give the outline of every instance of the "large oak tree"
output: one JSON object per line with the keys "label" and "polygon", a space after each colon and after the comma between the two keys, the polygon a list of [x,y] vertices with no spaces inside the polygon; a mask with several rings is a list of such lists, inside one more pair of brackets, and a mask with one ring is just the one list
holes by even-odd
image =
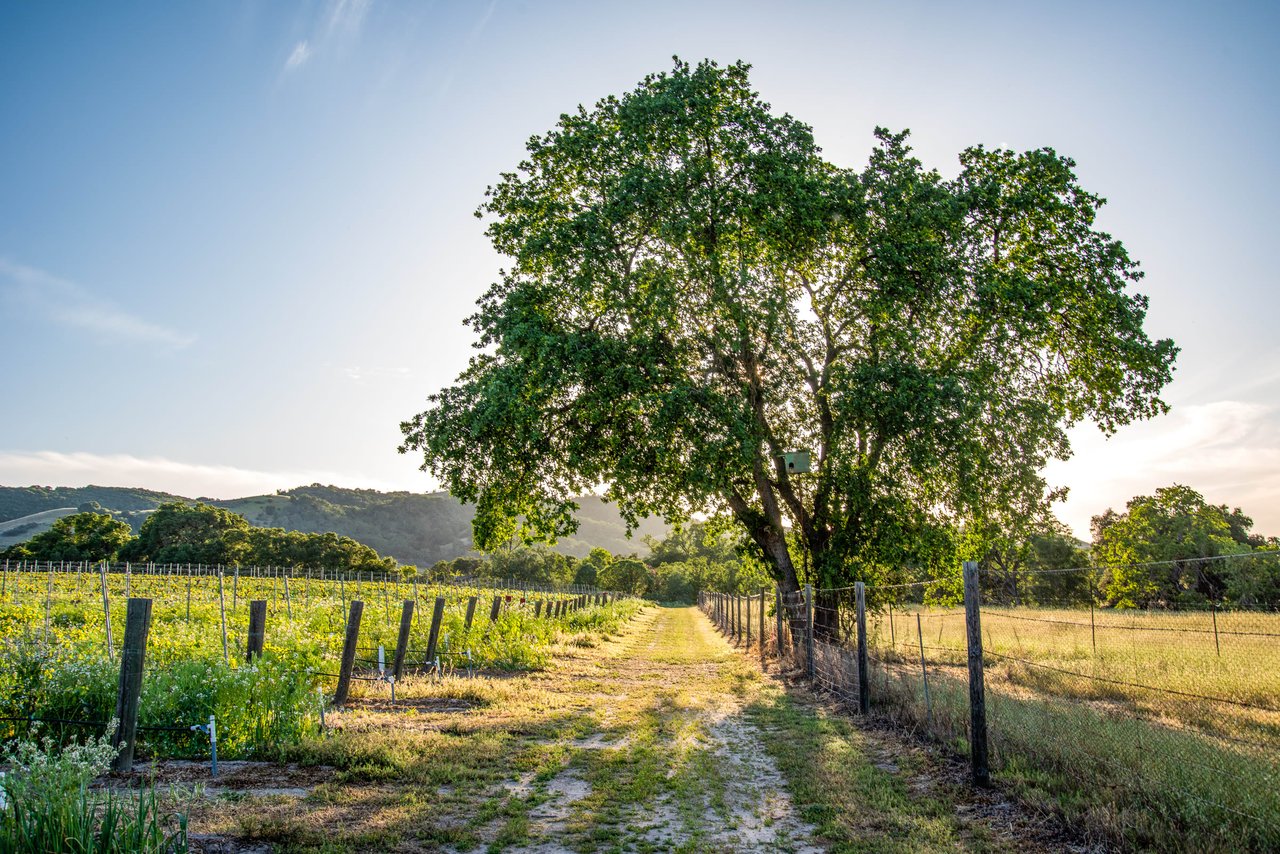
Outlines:
{"label": "large oak tree", "polygon": [[[798,588],[795,560],[804,559],[818,584],[834,584],[895,564],[925,560],[938,534],[963,522],[1042,512],[1047,497],[1042,464],[1069,452],[1065,428],[1087,417],[1106,430],[1165,410],[1158,391],[1169,381],[1176,350],[1171,341],[1151,342],[1142,329],[1147,299],[1128,290],[1141,274],[1120,243],[1093,226],[1101,199],[1079,186],[1072,161],[1051,151],[965,150],[954,180],[927,169],[911,154],[906,134],[877,130],[878,143],[860,172],[826,162],[804,123],[774,112],[749,88],[748,67],[677,62],[672,72],[648,76],[633,92],[563,116],[553,130],[528,141],[528,157],[490,189],[479,211],[495,248],[511,260],[470,320],[480,350],[456,384],[430,397],[429,408],[403,425],[405,451],[415,448],[455,497],[476,503],[475,540],[484,549],[512,537],[560,536],[572,529],[573,497],[604,484],[629,519],[656,513],[677,521],[697,512],[729,513],[762,550],[784,591]],[[789,473],[781,454],[811,450],[811,472]]]}

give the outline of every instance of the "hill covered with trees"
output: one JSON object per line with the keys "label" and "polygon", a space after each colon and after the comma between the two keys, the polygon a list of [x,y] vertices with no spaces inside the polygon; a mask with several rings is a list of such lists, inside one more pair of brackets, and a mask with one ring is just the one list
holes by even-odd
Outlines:
{"label": "hill covered with trees", "polygon": [[[475,510],[444,493],[384,492],[313,484],[266,495],[226,500],[196,499],[143,489],[96,486],[79,487],[0,487],[0,548],[9,547],[50,529],[57,517],[52,511],[105,512],[138,533],[147,517],[161,504],[177,501],[189,503],[199,501],[243,516],[251,526],[348,537],[402,563],[425,567],[472,553],[471,524]],[[644,520],[631,539],[627,539],[625,524],[612,506],[592,495],[581,498],[577,533],[561,539],[554,551],[583,558],[595,547],[617,553],[646,552],[643,537],[665,537],[668,528],[658,520]],[[36,520],[23,521],[34,514],[49,514]]]}

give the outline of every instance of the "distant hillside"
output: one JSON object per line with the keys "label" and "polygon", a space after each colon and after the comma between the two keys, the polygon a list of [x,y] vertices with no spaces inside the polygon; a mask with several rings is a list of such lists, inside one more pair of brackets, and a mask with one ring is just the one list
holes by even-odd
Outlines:
{"label": "distant hillside", "polygon": [[0,523],[0,551],[18,543],[23,542],[49,529],[57,519],[77,512],[74,506],[43,511],[5,521]]}
{"label": "distant hillside", "polygon": [[[253,525],[308,532],[334,532],[354,539],[400,561],[425,567],[439,560],[449,560],[472,552],[471,529],[473,510],[444,493],[377,492],[315,484],[267,495],[228,500],[199,499],[245,516]],[[194,499],[149,490],[92,486],[80,488],[0,487],[0,534],[22,527],[4,545],[27,539],[48,527],[57,516],[92,501],[134,527],[135,532],[150,510],[167,501]],[[643,536],[665,537],[668,529],[660,520],[646,520],[630,539],[625,538],[625,524],[611,506],[594,496],[580,498],[579,532],[557,544],[556,551],[581,557],[597,546],[615,553],[648,553]],[[21,518],[55,509],[65,512],[35,520]]]}
{"label": "distant hillside", "polygon": [[0,525],[20,517],[66,507],[77,507],[88,502],[96,502],[104,508],[123,513],[151,510],[163,502],[188,499],[167,493],[135,488],[105,487],[92,485],[78,488],[33,486],[27,487],[0,487]]}

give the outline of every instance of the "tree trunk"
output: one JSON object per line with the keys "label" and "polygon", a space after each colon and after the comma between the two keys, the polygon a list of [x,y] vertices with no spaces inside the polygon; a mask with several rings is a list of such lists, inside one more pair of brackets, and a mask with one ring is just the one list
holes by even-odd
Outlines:
{"label": "tree trunk", "polygon": [[840,638],[839,613],[840,606],[839,595],[830,591],[816,590],[815,595],[814,624],[814,633],[815,639],[834,644],[838,643]]}
{"label": "tree trunk", "polygon": [[798,592],[800,588],[797,575],[788,550],[785,535],[767,526],[756,539],[765,553],[773,563],[775,568],[775,576],[784,595]]}

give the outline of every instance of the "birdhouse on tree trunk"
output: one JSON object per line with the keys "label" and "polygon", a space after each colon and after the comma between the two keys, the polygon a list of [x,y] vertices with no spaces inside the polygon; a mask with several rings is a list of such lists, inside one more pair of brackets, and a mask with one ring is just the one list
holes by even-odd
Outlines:
{"label": "birdhouse on tree trunk", "polygon": [[810,471],[810,451],[801,451],[787,452],[782,455],[782,459],[786,470],[789,474],[806,473]]}

